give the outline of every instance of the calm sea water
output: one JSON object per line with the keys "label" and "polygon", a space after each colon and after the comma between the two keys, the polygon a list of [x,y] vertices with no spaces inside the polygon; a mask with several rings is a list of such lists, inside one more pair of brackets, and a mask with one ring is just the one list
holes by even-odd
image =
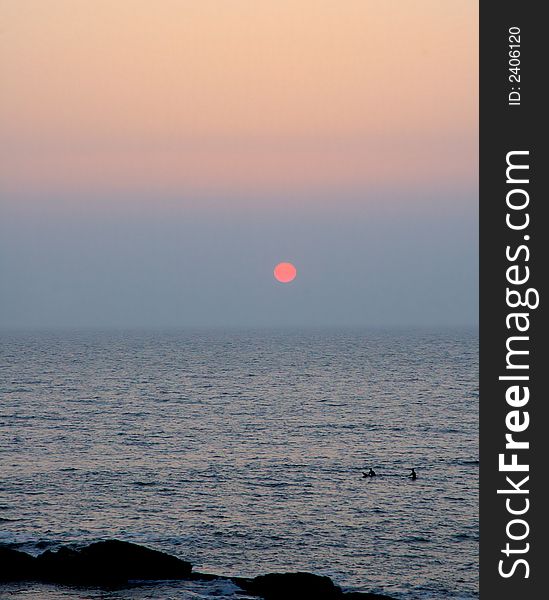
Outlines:
{"label": "calm sea water", "polygon": [[[197,570],[222,574],[251,576],[272,571],[305,570],[328,575],[346,589],[385,592],[402,599],[477,598],[478,504],[478,341],[475,331],[419,332],[320,331],[296,332],[211,332],[95,332],[3,334],[0,361],[0,541],[34,553],[63,544],[115,537],[159,548],[191,561]],[[186,598],[235,597],[231,585],[192,583],[105,592],[31,585],[0,587],[0,594],[25,598]],[[373,466],[379,476],[363,480],[362,470]],[[410,466],[419,472],[416,482],[406,478]]]}

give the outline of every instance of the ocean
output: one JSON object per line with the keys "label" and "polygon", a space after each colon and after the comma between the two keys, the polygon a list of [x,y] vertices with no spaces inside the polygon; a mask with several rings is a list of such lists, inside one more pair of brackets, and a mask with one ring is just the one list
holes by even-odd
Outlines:
{"label": "ocean", "polygon": [[[327,330],[296,331],[76,331],[3,333],[0,355],[0,542],[34,554],[66,544],[81,544],[114,537],[163,550],[192,562],[196,570],[226,575],[253,576],[269,572],[304,570],[329,576],[346,590],[384,592],[401,600],[478,598],[478,338],[476,330],[408,331]],[[230,583],[160,583],[111,591],[73,589],[34,584],[0,585],[0,597],[55,599],[65,598],[170,599],[237,598]],[[362,471],[374,467],[377,477],[363,478]],[[413,466],[419,475],[415,481],[406,477]]]}

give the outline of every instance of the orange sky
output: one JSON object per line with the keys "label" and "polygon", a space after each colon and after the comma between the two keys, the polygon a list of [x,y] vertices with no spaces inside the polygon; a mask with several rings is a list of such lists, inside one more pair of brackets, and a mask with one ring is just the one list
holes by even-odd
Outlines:
{"label": "orange sky", "polygon": [[132,193],[269,194],[335,189],[366,190],[379,187],[475,184],[477,159],[477,2],[472,0],[55,0],[0,0],[0,68],[1,85],[0,124],[2,170],[0,184],[7,194],[34,203],[68,193],[76,203],[80,193],[107,195],[114,202],[129,202]]}

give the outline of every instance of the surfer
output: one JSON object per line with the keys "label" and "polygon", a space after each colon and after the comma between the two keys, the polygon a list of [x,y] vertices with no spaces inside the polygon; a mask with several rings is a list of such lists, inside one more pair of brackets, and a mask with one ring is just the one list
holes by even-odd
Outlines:
{"label": "surfer", "polygon": [[411,474],[408,476],[413,480],[417,479],[417,475],[414,468],[411,469]]}
{"label": "surfer", "polygon": [[363,478],[371,477],[376,476],[376,474],[375,472],[371,467],[368,472],[369,473],[363,472]]}

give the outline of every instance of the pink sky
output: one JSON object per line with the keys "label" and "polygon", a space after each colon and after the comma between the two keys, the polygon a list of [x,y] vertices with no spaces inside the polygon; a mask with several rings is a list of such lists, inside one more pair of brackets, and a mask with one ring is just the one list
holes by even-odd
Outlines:
{"label": "pink sky", "polygon": [[[464,0],[345,0],[278,0],[274,2],[247,0],[183,2],[179,0],[2,0],[0,135],[3,139],[0,183],[7,203],[29,204],[89,202],[90,195],[109,199],[109,204],[141,203],[152,210],[159,206],[152,198],[179,195],[184,207],[196,193],[229,198],[237,209],[239,197],[255,196],[264,206],[294,194],[298,203],[315,192],[360,191],[375,204],[374,192],[385,187],[415,190],[475,186],[477,171],[477,2]],[[326,193],[316,202],[330,205],[342,200]]]}

